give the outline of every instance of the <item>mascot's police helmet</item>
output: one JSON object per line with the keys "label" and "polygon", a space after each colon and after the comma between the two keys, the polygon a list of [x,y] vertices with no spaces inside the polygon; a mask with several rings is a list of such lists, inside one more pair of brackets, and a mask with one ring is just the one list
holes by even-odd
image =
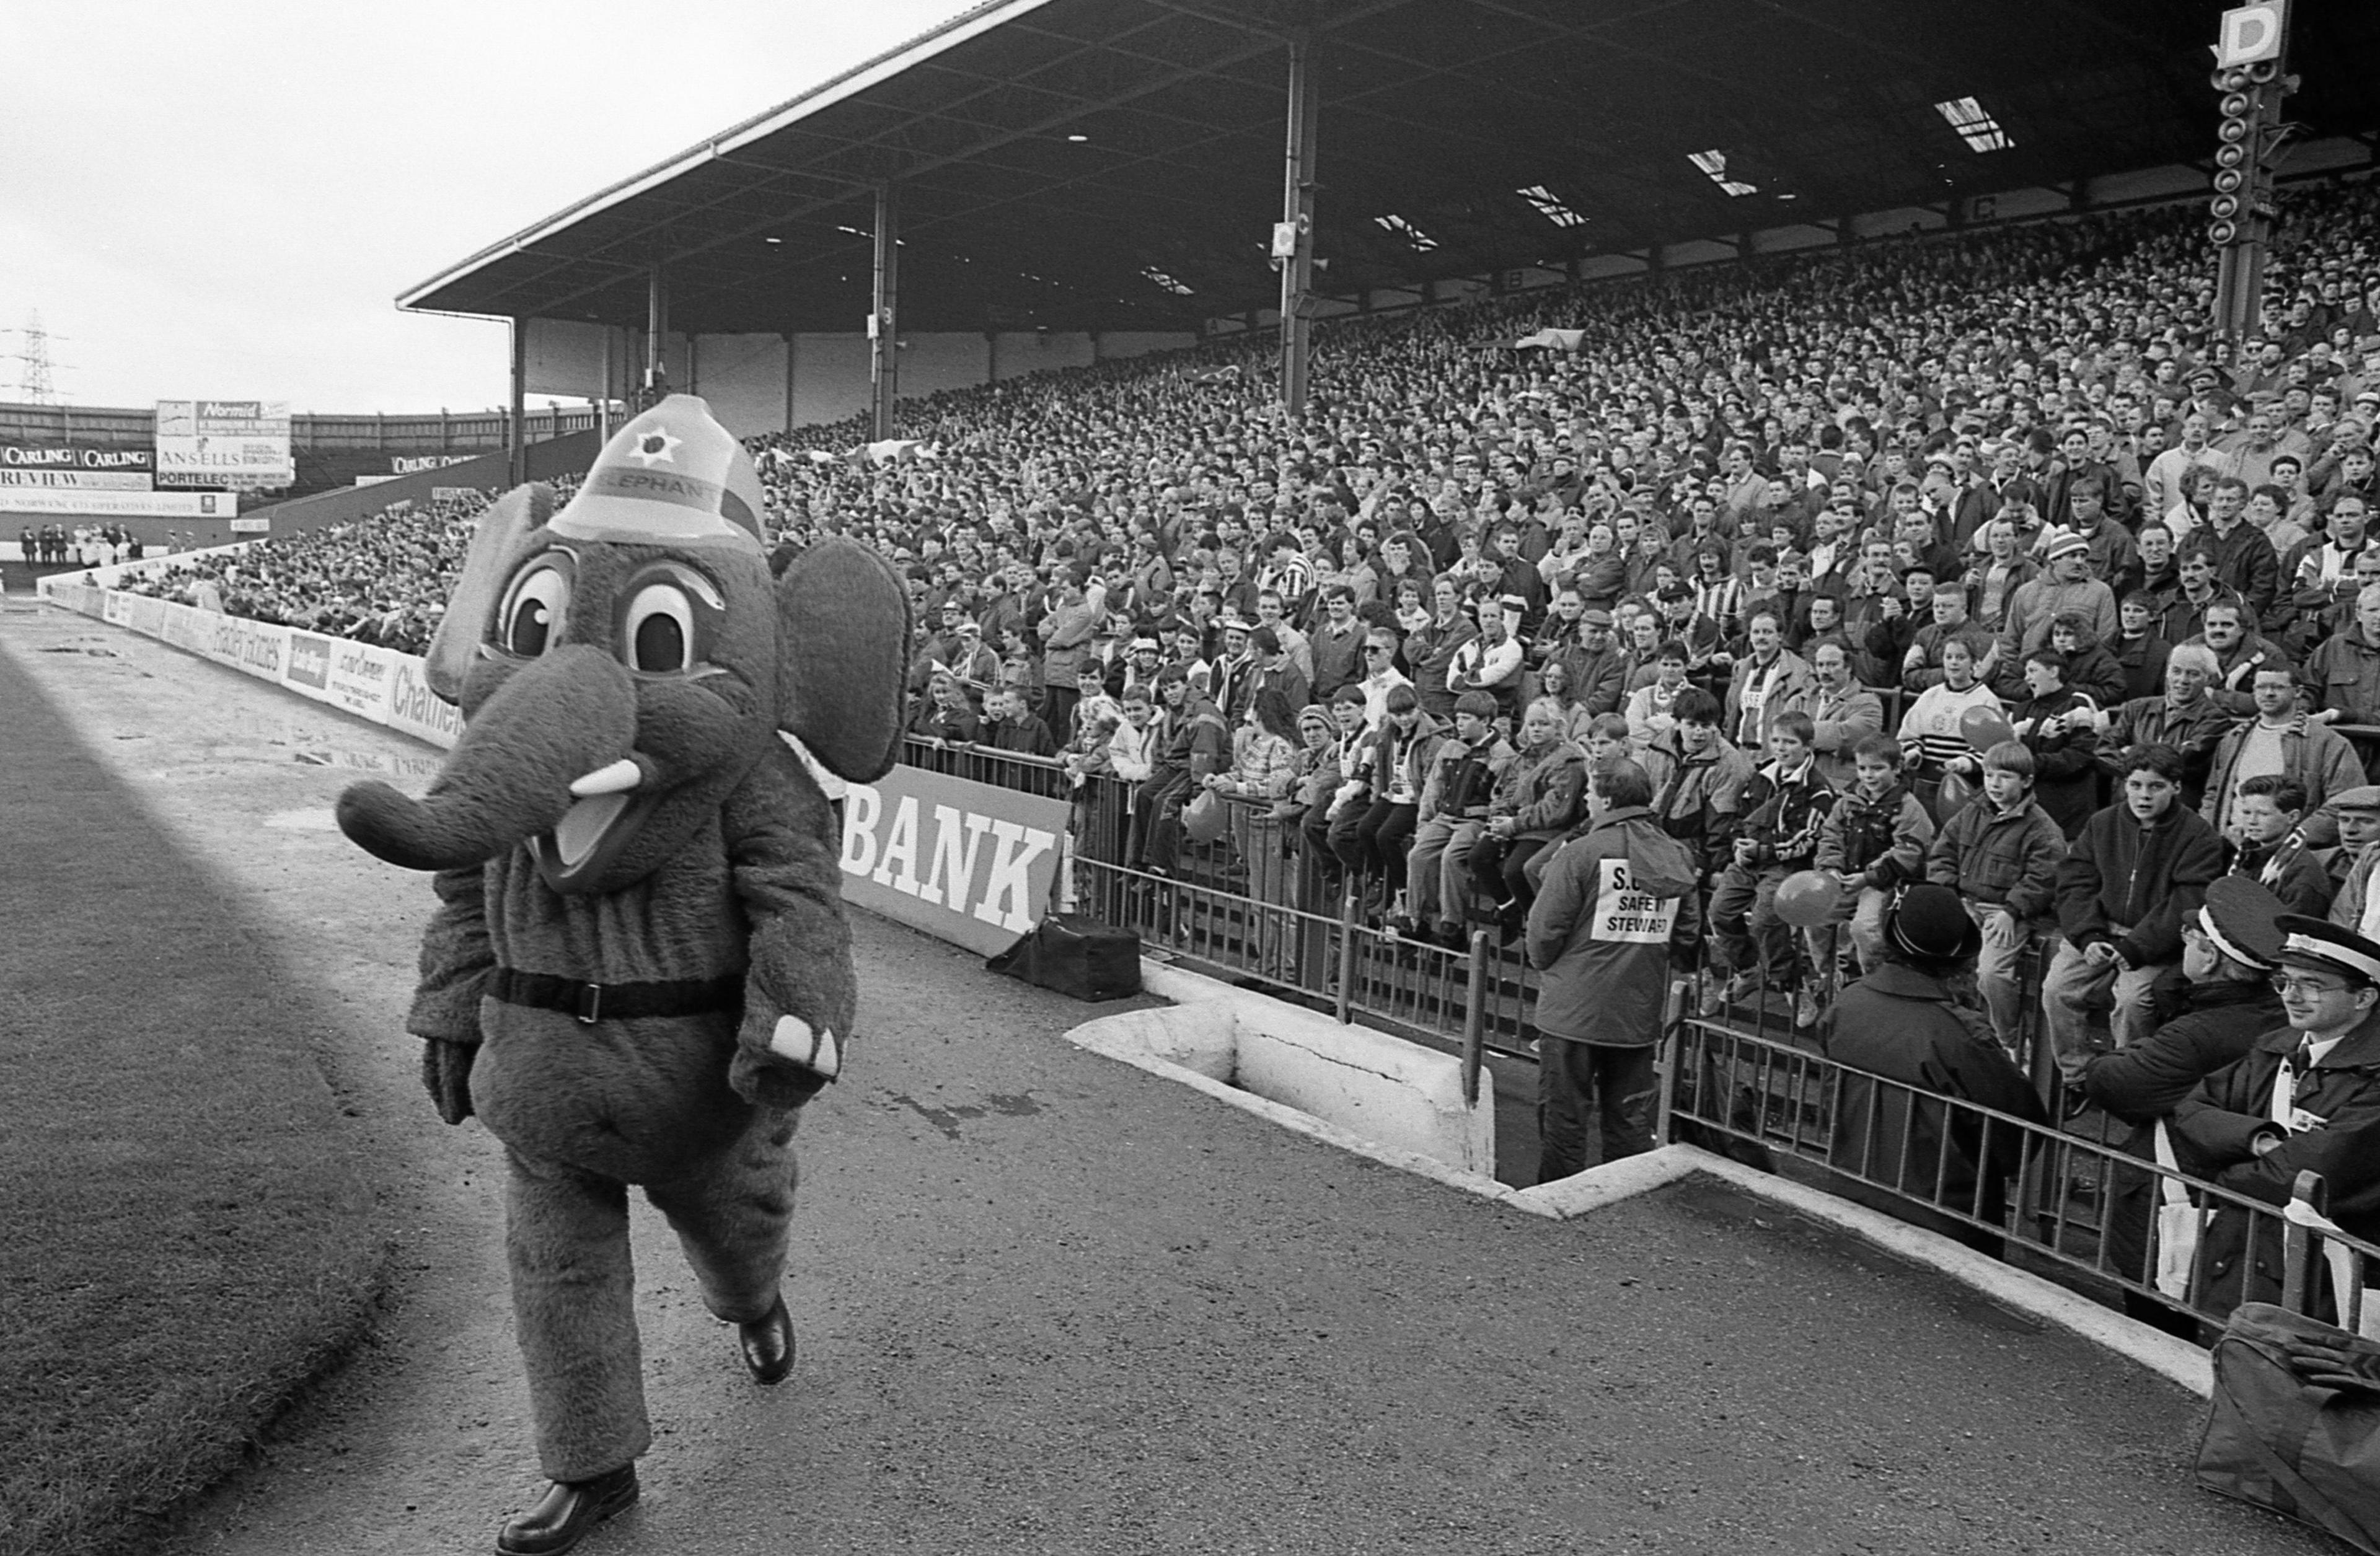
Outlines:
{"label": "mascot's police helmet", "polygon": [[674,394],[627,422],[607,442],[575,495],[549,522],[552,535],[568,539],[679,547],[719,545],[763,553],[761,485],[751,458],[741,444],[711,417],[703,399]]}

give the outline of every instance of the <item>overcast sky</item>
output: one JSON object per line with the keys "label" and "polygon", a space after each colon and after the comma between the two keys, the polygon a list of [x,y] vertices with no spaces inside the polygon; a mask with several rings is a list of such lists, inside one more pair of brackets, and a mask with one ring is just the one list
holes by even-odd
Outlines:
{"label": "overcast sky", "polygon": [[363,412],[485,408],[506,395],[506,334],[501,323],[399,314],[393,297],[468,254],[961,12],[967,0],[404,0],[400,5],[306,0],[0,1],[10,55],[0,117],[0,401],[19,399],[21,329],[39,312],[60,399],[80,405],[142,406],[164,397],[287,399],[296,411]]}

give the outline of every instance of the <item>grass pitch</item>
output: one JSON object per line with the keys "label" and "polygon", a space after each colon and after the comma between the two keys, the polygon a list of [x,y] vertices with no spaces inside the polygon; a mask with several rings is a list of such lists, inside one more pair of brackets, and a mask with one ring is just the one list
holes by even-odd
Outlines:
{"label": "grass pitch", "polygon": [[54,1555],[116,1550],[150,1531],[150,1519],[229,1468],[269,1414],[358,1336],[387,1262],[365,1174],[342,1152],[338,1107],[314,1060],[310,999],[289,985],[228,893],[161,830],[4,653],[0,656],[0,1552]]}

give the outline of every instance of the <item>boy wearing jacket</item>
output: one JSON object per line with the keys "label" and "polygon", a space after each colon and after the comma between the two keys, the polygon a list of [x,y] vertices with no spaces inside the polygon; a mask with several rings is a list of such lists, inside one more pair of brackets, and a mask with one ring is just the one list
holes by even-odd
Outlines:
{"label": "boy wearing jacket", "polygon": [[[1706,991],[1704,1014],[1715,1015],[1721,1006],[1748,997],[1755,988],[1755,950],[1770,992],[1793,991],[1800,983],[1795,935],[1774,909],[1777,888],[1789,874],[1810,867],[1816,852],[1819,831],[1836,798],[1811,750],[1814,722],[1800,709],[1788,709],[1770,721],[1768,742],[1772,761],[1757,772],[1743,794],[1743,823],[1732,844],[1733,860],[1719,877],[1710,906],[1711,928],[1721,967],[1734,974],[1724,989]],[[1801,988],[1796,1015],[1797,1026],[1814,1026],[1817,1015],[1815,991]]]}
{"label": "boy wearing jacket", "polygon": [[2034,755],[2034,800],[2070,840],[2097,809],[2098,775],[2094,758],[2097,736],[2096,709],[2067,685],[2068,656],[2047,645],[2027,653],[2022,668],[2028,695],[2009,711],[2015,735]]}
{"label": "boy wearing jacket", "polygon": [[1638,764],[1622,759],[1594,776],[1603,808],[1586,833],[1553,854],[1526,924],[1525,954],[1542,975],[1535,1019],[1540,1035],[1539,1183],[1575,1173],[1586,1165],[1586,1117],[1591,1105],[1599,1115],[1603,1161],[1652,1149],[1658,1089],[1655,1060],[1674,955],[1689,960],[1699,940],[1695,866],[1687,846],[1670,835],[1650,810],[1652,782]]}
{"label": "boy wearing jacket", "polygon": [[1931,882],[1954,888],[1984,934],[1976,966],[1977,985],[1999,1042],[2013,1054],[2020,1047],[2022,1015],[2020,959],[2037,928],[2049,928],[2059,865],[2067,850],[2063,833],[2032,799],[2034,756],[2020,741],[2005,741],[1991,748],[1983,758],[1983,794],[1952,814],[1927,850],[1926,877]]}
{"label": "boy wearing jacket", "polygon": [[1497,705],[1492,692],[1472,689],[1456,698],[1453,735],[1439,746],[1423,788],[1415,831],[1407,854],[1406,897],[1409,932],[1427,935],[1451,947],[1462,945],[1463,931],[1456,911],[1463,873],[1485,830],[1491,794],[1513,760],[1513,750],[1494,731]]}
{"label": "boy wearing jacket", "polygon": [[1821,827],[1814,867],[1835,877],[1842,892],[1832,921],[1806,932],[1811,960],[1821,972],[1834,965],[1842,924],[1850,925],[1849,936],[1863,973],[1879,965],[1886,910],[1893,893],[1908,881],[1924,879],[1926,851],[1937,833],[1929,815],[1902,781],[1903,754],[1896,739],[1872,733],[1852,747],[1853,784],[1839,796]]}
{"label": "boy wearing jacket", "polygon": [[2125,761],[2120,800],[2093,817],[2072,845],[2058,872],[2058,916],[2065,939],[2045,975],[2042,997],[2046,1022],[2061,1074],[2077,1087],[2091,1060],[2107,1046],[2089,1027],[2086,1012],[2095,998],[2111,990],[2113,1045],[2121,1048],[2155,1030],[2151,989],[2160,973],[2180,960],[2180,919],[2202,906],[2207,886],[2224,871],[2223,844],[2209,823],[2180,804],[2182,757],[2170,746],[2153,745],[2137,748]]}

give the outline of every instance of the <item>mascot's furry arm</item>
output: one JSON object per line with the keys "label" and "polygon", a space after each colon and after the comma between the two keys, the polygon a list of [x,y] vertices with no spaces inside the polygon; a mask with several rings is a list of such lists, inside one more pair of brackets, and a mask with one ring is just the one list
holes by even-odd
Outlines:
{"label": "mascot's furry arm", "polygon": [[444,1122],[456,1125],[473,1113],[468,1081],[474,1051],[480,1041],[480,1003],[495,964],[486,928],[483,871],[480,866],[437,871],[432,883],[440,904],[424,935],[419,962],[419,980],[406,1028],[425,1039],[422,1065],[423,1079]]}
{"label": "mascot's furry arm", "polygon": [[745,1006],[729,1081],[747,1100],[779,1107],[798,1106],[841,1072],[844,1049],[854,1029],[857,1007],[847,921],[841,907],[839,840],[833,813],[819,787],[790,752],[781,748],[763,758],[725,806],[723,819],[735,888],[751,927]]}

